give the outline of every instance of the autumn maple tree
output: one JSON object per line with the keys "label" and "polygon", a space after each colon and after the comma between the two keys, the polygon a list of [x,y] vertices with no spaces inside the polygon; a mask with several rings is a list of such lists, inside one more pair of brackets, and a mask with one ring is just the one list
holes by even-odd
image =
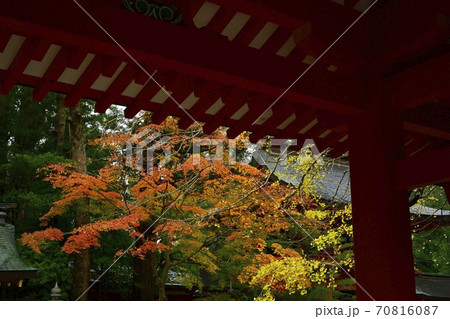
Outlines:
{"label": "autumn maple tree", "polygon": [[[234,261],[237,266],[228,280],[245,282],[251,287],[262,286],[264,299],[273,299],[273,291],[305,293],[314,284],[332,285],[336,270],[322,260],[306,255],[300,246],[284,247],[276,242],[297,227],[293,220],[312,225],[322,219],[311,213],[320,208],[313,200],[314,187],[309,176],[305,176],[302,187],[291,188],[271,180],[271,172],[235,160],[231,149],[236,145],[238,152],[245,152],[247,138],[245,134],[230,143],[224,131],[219,130],[209,136],[203,134],[200,127],[193,126],[187,130],[179,129],[175,119],[169,119],[160,125],[153,124],[142,127],[137,133],[144,132],[152,136],[168,138],[149,153],[127,154],[127,145],[140,143],[133,134],[111,134],[92,141],[93,145],[110,151],[104,165],[95,175],[79,171],[72,164],[49,165],[39,171],[54,187],[62,190],[63,195],[41,219],[42,227],[48,225],[54,217],[65,214],[82,199],[88,198],[90,222],[65,233],[53,227],[22,235],[22,242],[37,252],[40,246],[48,240],[63,241],[62,250],[68,254],[76,254],[101,245],[99,239],[107,232],[126,231],[133,240],[133,245],[117,251],[115,259],[127,254],[134,256],[136,280],[139,284],[140,298],[144,300],[154,299],[156,290],[159,300],[166,300],[165,286],[169,280],[176,279],[188,287],[201,287],[201,272],[213,275],[221,272],[227,255],[227,262]],[[301,160],[299,169],[310,175],[319,169],[314,161]],[[193,152],[194,143],[202,143],[199,155]]]}

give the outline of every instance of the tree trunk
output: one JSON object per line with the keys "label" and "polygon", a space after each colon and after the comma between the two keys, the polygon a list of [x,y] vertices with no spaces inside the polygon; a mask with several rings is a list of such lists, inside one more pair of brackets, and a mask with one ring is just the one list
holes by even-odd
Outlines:
{"label": "tree trunk", "polygon": [[164,259],[164,267],[163,272],[161,276],[158,281],[159,301],[166,301],[167,299],[166,293],[165,286],[167,282],[169,271],[171,267],[170,255],[170,251],[166,249],[163,253]]}
{"label": "tree trunk", "polygon": [[8,150],[9,132],[8,127],[9,129],[8,120],[9,114],[10,110],[9,110],[7,97],[3,96],[0,96],[0,116],[2,120],[2,124],[0,126],[0,164],[4,164],[7,163],[8,155]]}
{"label": "tree trunk", "polygon": [[143,301],[150,301],[155,300],[155,283],[156,275],[153,270],[156,269],[156,257],[154,253],[150,253],[146,255],[144,260],[137,257],[134,260],[134,264],[136,275],[135,279],[138,284],[135,288],[135,299]]}
{"label": "tree trunk", "polygon": [[56,152],[60,152],[64,143],[65,131],[66,118],[67,114],[65,105],[64,100],[64,96],[60,94],[58,94],[56,100],[57,104],[56,123],[55,128],[56,126],[56,133],[55,148]]}
{"label": "tree trunk", "polygon": [[77,171],[81,173],[87,173],[86,159],[86,155],[83,135],[82,122],[82,104],[78,103],[74,108],[69,109],[70,124],[71,132],[71,158],[77,162]]}
{"label": "tree trunk", "polygon": [[[144,261],[138,257],[134,258],[135,279],[137,284],[134,289],[134,294],[135,300],[147,301],[148,300],[155,300],[155,292],[157,280],[157,265],[156,254],[150,252],[146,254]],[[142,223],[138,229],[139,232],[143,233],[150,224]],[[137,249],[143,242],[143,240],[139,240],[136,244]],[[151,234],[151,231],[147,232]]]}
{"label": "tree trunk", "polygon": [[[72,299],[76,300],[80,298],[79,300],[84,301],[88,301],[88,293],[85,291],[89,288],[90,274],[90,251],[87,249],[82,251],[79,253],[74,255],[73,285],[72,288]],[[89,215],[82,211],[76,211],[75,214],[75,227],[79,227],[85,224],[89,223]]]}
{"label": "tree trunk", "polygon": [[[71,136],[71,158],[76,161],[77,165],[76,167],[78,172],[83,173],[87,173],[86,159],[86,155],[83,136],[82,123],[82,105],[80,101],[74,108],[69,109]],[[78,299],[84,301],[88,300],[88,295],[86,291],[89,287],[90,275],[90,254],[89,250],[84,250],[74,256],[73,286],[72,289],[72,299],[77,300]],[[90,221],[89,215],[87,212],[88,198],[80,203],[80,206],[75,209],[74,214],[74,226],[79,227],[89,223]]]}

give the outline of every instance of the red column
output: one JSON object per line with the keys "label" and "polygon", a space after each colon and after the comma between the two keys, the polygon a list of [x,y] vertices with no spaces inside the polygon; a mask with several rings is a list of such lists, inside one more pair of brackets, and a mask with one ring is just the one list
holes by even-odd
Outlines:
{"label": "red column", "polygon": [[448,184],[444,184],[443,186],[447,199],[447,200],[450,204],[450,183],[446,183]]}
{"label": "red column", "polygon": [[393,162],[403,156],[402,124],[400,115],[388,105],[383,83],[379,81],[371,81],[368,85],[369,89],[367,94],[368,108],[362,114],[355,117],[349,125],[351,191],[352,191],[355,267],[358,300],[415,300],[415,286],[411,236],[408,201],[408,194],[406,189],[400,189],[395,185]]}

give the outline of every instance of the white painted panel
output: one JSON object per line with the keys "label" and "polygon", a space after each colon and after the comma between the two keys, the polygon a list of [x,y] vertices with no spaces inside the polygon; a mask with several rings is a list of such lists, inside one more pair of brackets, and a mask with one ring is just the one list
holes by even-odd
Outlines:
{"label": "white painted panel", "polygon": [[303,59],[303,61],[302,62],[306,64],[310,65],[317,59],[312,56],[308,55]]}
{"label": "white painted panel", "polygon": [[165,89],[160,89],[160,91],[156,94],[155,95],[151,100],[151,102],[157,103],[161,104],[165,102],[173,92],[166,90],[164,86],[162,87]]}
{"label": "white painted panel", "polygon": [[365,11],[375,0],[361,0],[352,8],[354,9],[361,12]]}
{"label": "white painted panel", "polygon": [[287,57],[296,47],[296,44],[292,35],[278,51],[276,54],[283,57]]}
{"label": "white painted panel", "polygon": [[94,54],[89,53],[85,58],[78,69],[68,68],[66,68],[58,80],[58,82],[60,82],[70,84],[76,84],[78,80],[86,69],[90,63],[91,63],[95,56]]}
{"label": "white painted panel", "polygon": [[[199,98],[195,96],[194,92],[192,92],[183,102],[182,100],[181,107],[184,109],[188,110],[192,108],[195,104],[196,103],[198,102]],[[177,102],[179,102],[178,100]]]}
{"label": "white painted panel", "polygon": [[0,53],[0,69],[7,70],[8,70],[11,64],[22,46],[25,41],[24,37],[13,34],[7,44],[3,52]]}
{"label": "white painted panel", "polygon": [[242,118],[249,110],[248,104],[246,103],[235,113],[230,117],[233,120],[238,120]]}
{"label": "white painted panel", "polygon": [[128,86],[122,93],[121,95],[133,98],[135,98],[140,92],[145,85],[146,84],[142,85],[138,84],[133,80]]}
{"label": "white painted panel", "polygon": [[220,97],[205,113],[207,114],[214,115],[221,109],[225,106],[225,105]]}
{"label": "white painted panel", "polygon": [[308,131],[318,123],[318,119],[316,118],[313,120],[303,128],[303,129],[298,132],[300,134],[304,134]]}
{"label": "white painted panel", "polygon": [[263,116],[260,116],[256,122],[253,124],[257,125],[261,125],[270,118],[273,114],[273,110],[271,109],[269,109],[269,110],[265,112]]}
{"label": "white painted panel", "polygon": [[276,128],[282,130],[284,129],[296,119],[296,114],[293,114],[289,117],[282,123]]}
{"label": "white painted panel", "polygon": [[250,16],[246,14],[239,12],[237,12],[230,21],[229,23],[224,29],[221,34],[228,37],[229,40],[232,41],[242,29],[248,21],[250,18]]}
{"label": "white painted panel", "polygon": [[260,49],[265,43],[272,35],[278,27],[278,25],[270,22],[267,22],[265,25],[248,46],[258,49]]}
{"label": "white painted panel", "polygon": [[221,7],[217,5],[206,1],[198,11],[194,17],[193,20],[194,25],[198,28],[201,28],[208,25],[209,23],[220,8]]}
{"label": "white painted panel", "polygon": [[29,75],[42,78],[47,70],[48,68],[54,60],[61,48],[60,46],[52,44],[49,48],[44,57],[41,61],[31,60],[26,68],[23,73],[27,75]]}
{"label": "white painted panel", "polygon": [[333,132],[331,130],[327,130],[323,132],[319,137],[320,138],[324,138],[326,137],[331,133]]}
{"label": "white painted panel", "polygon": [[106,91],[113,82],[124,68],[127,64],[126,62],[122,62],[119,66],[115,72],[112,77],[108,77],[101,75],[98,77],[96,81],[92,84],[91,89],[93,89],[101,91]]}

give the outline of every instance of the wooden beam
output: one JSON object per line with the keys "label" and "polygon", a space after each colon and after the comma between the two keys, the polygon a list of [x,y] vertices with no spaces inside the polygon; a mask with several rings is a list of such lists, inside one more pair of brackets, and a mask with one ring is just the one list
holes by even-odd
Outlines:
{"label": "wooden beam", "polygon": [[[209,1],[232,10],[245,13],[260,20],[275,23],[281,27],[294,32],[296,42],[298,42],[298,47],[305,53],[316,57],[324,52],[333,41],[334,41],[356,20],[360,13],[355,10],[327,0],[287,0],[275,2],[271,0],[213,0]],[[348,74],[354,70],[361,62],[364,55],[362,42],[367,39],[367,32],[361,32],[358,30],[352,30],[350,36],[340,41],[340,50],[333,49],[322,59],[329,64],[337,66],[340,70]],[[357,28],[361,29],[361,22]],[[348,43],[342,45],[343,40]],[[358,42],[357,46],[353,45]]]}
{"label": "wooden beam", "polygon": [[[259,115],[255,110],[260,109],[265,110],[272,102],[272,100],[262,95],[258,97],[254,97],[248,102],[249,111],[242,116],[239,120],[235,121],[230,126],[227,132],[227,136],[230,138],[234,138],[244,131],[252,131],[256,128],[251,124],[258,119]],[[252,143],[253,142],[251,138]]]}
{"label": "wooden beam", "polygon": [[410,109],[442,99],[450,96],[450,63],[450,52],[433,59],[407,69],[388,78],[387,83],[390,93],[390,104],[394,107],[403,110]]}
{"label": "wooden beam", "polygon": [[52,88],[52,84],[57,81],[66,68],[68,62],[69,52],[66,48],[61,48],[57,54],[55,58],[46,71],[44,75],[40,80],[38,85],[36,85],[33,91],[33,99],[38,102],[42,101]]}
{"label": "wooden beam", "polygon": [[0,27],[0,52],[3,52],[6,46],[10,40],[12,35],[12,31],[4,27]]}
{"label": "wooden beam", "polygon": [[418,133],[424,134],[430,136],[436,137],[447,140],[450,140],[450,132],[448,132],[436,129],[426,126],[410,122],[405,122],[403,126],[405,130]]}
{"label": "wooden beam", "polygon": [[[171,70],[241,88],[247,90],[278,97],[299,75],[305,68],[303,64],[294,65],[285,59],[253,48],[243,47],[201,30],[187,28],[153,19],[122,9],[91,1],[78,0],[118,42],[135,58],[142,63],[151,64]],[[75,43],[98,54],[113,55],[117,57],[127,59],[126,54],[72,2],[65,2],[57,0],[48,0],[45,7],[35,1],[19,0],[5,0],[0,2],[0,26],[7,26],[14,30],[24,32],[31,35],[39,35],[57,44],[68,45]],[[322,72],[310,71],[310,78],[315,78],[315,84],[305,80],[286,94],[284,99],[313,106],[335,112],[351,115],[359,113],[362,104],[361,83],[355,78],[341,78],[336,73],[332,79]],[[145,30],[145,36],[153,41],[142,41],[142,32],[129,32],[130,28],[136,30]],[[316,82],[329,82],[328,90],[317,87]],[[64,19],[54,19],[55,15],[64,16]],[[119,15],[122,23],[116,23]],[[123,28],[123,24],[130,27]]]}
{"label": "wooden beam", "polygon": [[450,147],[445,147],[440,149],[419,154],[415,156],[401,159],[395,163],[396,179],[399,186],[406,189],[412,189],[429,185],[438,184],[450,183]]}
{"label": "wooden beam", "polygon": [[118,77],[114,80],[96,103],[95,106],[96,111],[100,113],[104,113],[124,90],[126,89],[134,78],[137,72],[137,68],[129,63],[120,73]]}
{"label": "wooden beam", "polygon": [[207,121],[203,127],[203,131],[207,134],[211,134],[213,132],[218,128],[226,123],[232,115],[236,112],[248,101],[248,97],[239,89],[235,89],[228,94],[222,99],[225,104],[214,116],[210,121]]}
{"label": "wooden beam", "polygon": [[[164,83],[168,80],[176,76],[171,73],[166,72],[162,70],[158,70],[156,74],[151,77],[154,79],[149,79],[145,85],[138,94],[127,106],[124,112],[126,118],[133,118],[141,109],[150,110],[147,106],[150,102],[150,100],[162,89],[154,82],[156,81],[159,83]],[[154,71],[154,67],[150,70]]]}
{"label": "wooden beam", "polygon": [[[430,49],[437,48],[447,41],[450,36],[450,19],[443,14],[435,12],[429,12],[434,8],[425,9],[430,6],[428,2],[419,1],[415,1],[410,4],[415,4],[419,6],[417,9],[409,8],[409,15],[401,14],[405,11],[403,5],[398,5],[401,7],[398,16],[404,23],[395,20],[395,24],[400,26],[395,29],[395,31],[387,33],[387,37],[383,41],[383,47],[382,52],[387,52],[385,61],[390,64],[400,62],[405,59],[411,59],[412,56],[420,56],[430,51]],[[414,21],[414,23],[409,22]]]}
{"label": "wooden beam", "polygon": [[103,57],[98,55],[94,57],[94,58],[87,67],[87,68],[80,77],[76,83],[68,93],[65,98],[65,105],[70,108],[75,106],[81,98],[86,97],[85,94],[86,90],[90,88],[100,75],[103,67]]}
{"label": "wooden beam", "polygon": [[345,154],[345,153],[349,151],[349,144],[346,140],[345,142],[340,142],[334,145],[333,146],[332,150],[330,152],[330,156],[333,158],[338,158]]}
{"label": "wooden beam", "polygon": [[33,47],[39,43],[37,39],[26,39],[13,61],[9,67],[4,78],[0,78],[0,94],[8,94],[15,84],[18,83],[18,79],[25,69],[29,63],[33,53]]}
{"label": "wooden beam", "polygon": [[259,125],[255,125],[255,129],[252,132],[251,136],[252,140],[259,140],[265,136],[274,132],[279,125],[280,125],[296,112],[292,102],[281,101],[280,104],[279,110],[276,114],[272,114],[272,116],[266,120],[263,124]]}
{"label": "wooden beam", "polygon": [[261,20],[274,23],[287,29],[294,30],[307,23],[309,21],[299,18],[297,18],[291,14],[287,14],[278,10],[273,10],[269,7],[263,5],[252,1],[232,0],[208,0],[208,2],[214,3],[224,8],[226,8],[235,12],[241,12]]}
{"label": "wooden beam", "polygon": [[250,17],[250,18],[237,35],[234,39],[233,42],[238,43],[240,43],[245,46],[248,46],[258,34],[264,26],[267,23],[263,21],[252,17]]}

